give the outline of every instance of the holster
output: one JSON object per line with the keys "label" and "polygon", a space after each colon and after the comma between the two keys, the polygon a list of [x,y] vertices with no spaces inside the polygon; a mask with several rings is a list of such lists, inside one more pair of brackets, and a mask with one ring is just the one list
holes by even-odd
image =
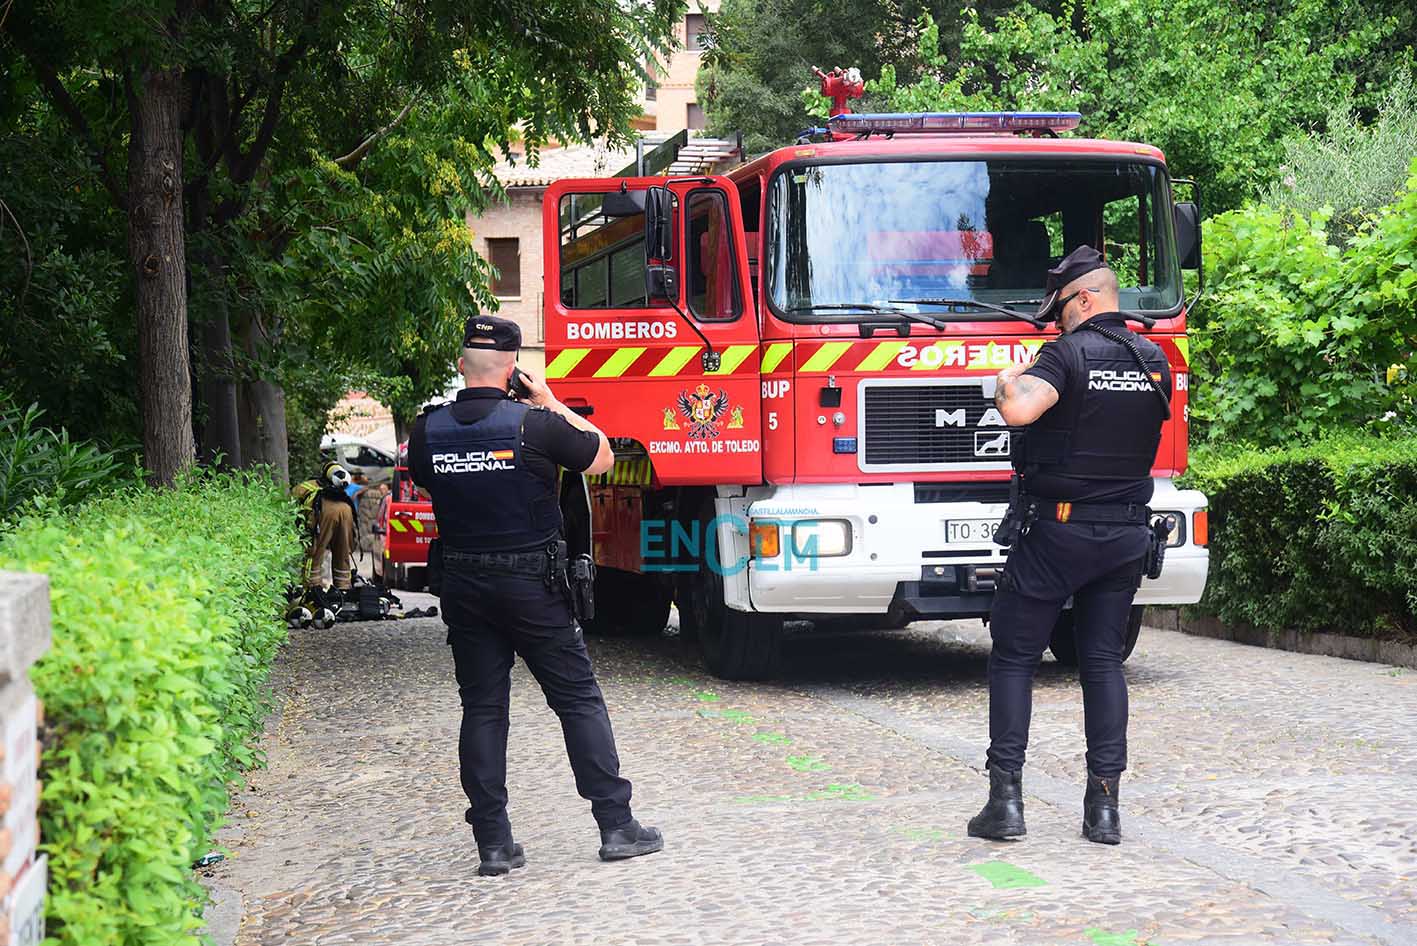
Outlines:
{"label": "holster", "polygon": [[583,623],[593,620],[595,615],[594,588],[595,566],[590,554],[580,554],[571,561],[569,577],[572,594],[572,607],[577,619]]}
{"label": "holster", "polygon": [[1146,578],[1155,580],[1161,575],[1164,565],[1164,560],[1170,531],[1170,527],[1164,517],[1158,517],[1150,523],[1147,549],[1144,560],[1144,573]]}
{"label": "holster", "polygon": [[441,592],[445,569],[441,541],[435,538],[428,544],[427,573],[427,584],[429,592],[436,596],[441,596]]}
{"label": "holster", "polygon": [[994,535],[993,542],[1005,548],[1011,548],[1028,530],[1036,514],[1036,510],[1033,504],[1023,492],[1022,477],[1016,472],[1011,476],[1009,505]]}

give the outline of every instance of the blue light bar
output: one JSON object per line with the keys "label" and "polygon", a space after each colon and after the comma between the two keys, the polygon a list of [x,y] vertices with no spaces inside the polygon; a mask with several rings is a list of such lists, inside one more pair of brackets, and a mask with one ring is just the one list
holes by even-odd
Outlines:
{"label": "blue light bar", "polygon": [[1078,112],[928,112],[924,113],[850,113],[834,116],[829,121],[830,131],[842,134],[861,134],[871,132],[905,134],[938,133],[1011,133],[1036,130],[1050,131],[1056,134],[1077,128],[1082,117]]}

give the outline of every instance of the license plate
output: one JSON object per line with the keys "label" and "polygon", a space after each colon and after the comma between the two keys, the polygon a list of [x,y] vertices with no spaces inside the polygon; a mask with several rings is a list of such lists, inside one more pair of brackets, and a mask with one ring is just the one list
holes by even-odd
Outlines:
{"label": "license plate", "polygon": [[962,520],[945,520],[946,537],[947,543],[963,543],[980,544],[992,542],[994,534],[1000,523],[1000,519],[966,519]]}

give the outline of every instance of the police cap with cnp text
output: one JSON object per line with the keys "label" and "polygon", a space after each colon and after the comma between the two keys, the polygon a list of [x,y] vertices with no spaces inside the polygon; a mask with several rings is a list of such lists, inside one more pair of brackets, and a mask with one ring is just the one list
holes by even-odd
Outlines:
{"label": "police cap with cnp text", "polygon": [[521,344],[521,333],[518,325],[511,320],[479,314],[469,317],[465,324],[464,347],[500,351],[518,351]]}

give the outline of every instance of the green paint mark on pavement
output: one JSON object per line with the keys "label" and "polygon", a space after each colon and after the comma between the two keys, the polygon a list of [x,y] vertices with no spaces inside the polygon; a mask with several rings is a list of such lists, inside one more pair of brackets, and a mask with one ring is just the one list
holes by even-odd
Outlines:
{"label": "green paint mark on pavement", "polygon": [[694,693],[695,698],[701,702],[717,702],[721,699],[719,695],[711,691],[700,690]]}
{"label": "green paint mark on pavement", "polygon": [[1002,861],[992,861],[971,865],[969,869],[990,882],[995,889],[1008,889],[1045,886],[1046,881],[1028,871]]}
{"label": "green paint mark on pavement", "polygon": [[824,800],[868,801],[874,798],[859,784],[850,784],[830,784],[824,789],[812,792],[803,798],[809,801]]}
{"label": "green paint mark on pavement", "polygon": [[761,743],[772,745],[783,745],[790,744],[792,741],[789,737],[783,734],[770,732],[761,732],[753,734],[753,739]]}
{"label": "green paint mark on pavement", "polygon": [[740,725],[754,724],[756,721],[754,717],[745,711],[734,709],[727,709],[718,714],[723,718]]}
{"label": "green paint mark on pavement", "polygon": [[735,803],[744,804],[800,802],[838,800],[847,801],[868,801],[874,798],[859,784],[832,784],[823,789],[800,796],[780,795],[757,795],[741,796],[735,799]]}
{"label": "green paint mark on pavement", "polygon": [[931,828],[924,828],[905,826],[898,826],[895,830],[908,839],[914,841],[941,841],[945,839],[946,833],[943,829]]}
{"label": "green paint mark on pavement", "polygon": [[672,685],[681,686],[695,686],[695,681],[689,678],[680,676],[670,678],[667,682]]}
{"label": "green paint mark on pavement", "polygon": [[1138,931],[1134,929],[1119,933],[1113,933],[1096,928],[1090,928],[1085,931],[1084,935],[1088,937],[1095,946],[1147,946],[1143,941],[1139,939]]}
{"label": "green paint mark on pavement", "polygon": [[788,765],[796,771],[803,772],[816,772],[829,771],[831,767],[817,757],[808,755],[789,755],[786,759]]}

